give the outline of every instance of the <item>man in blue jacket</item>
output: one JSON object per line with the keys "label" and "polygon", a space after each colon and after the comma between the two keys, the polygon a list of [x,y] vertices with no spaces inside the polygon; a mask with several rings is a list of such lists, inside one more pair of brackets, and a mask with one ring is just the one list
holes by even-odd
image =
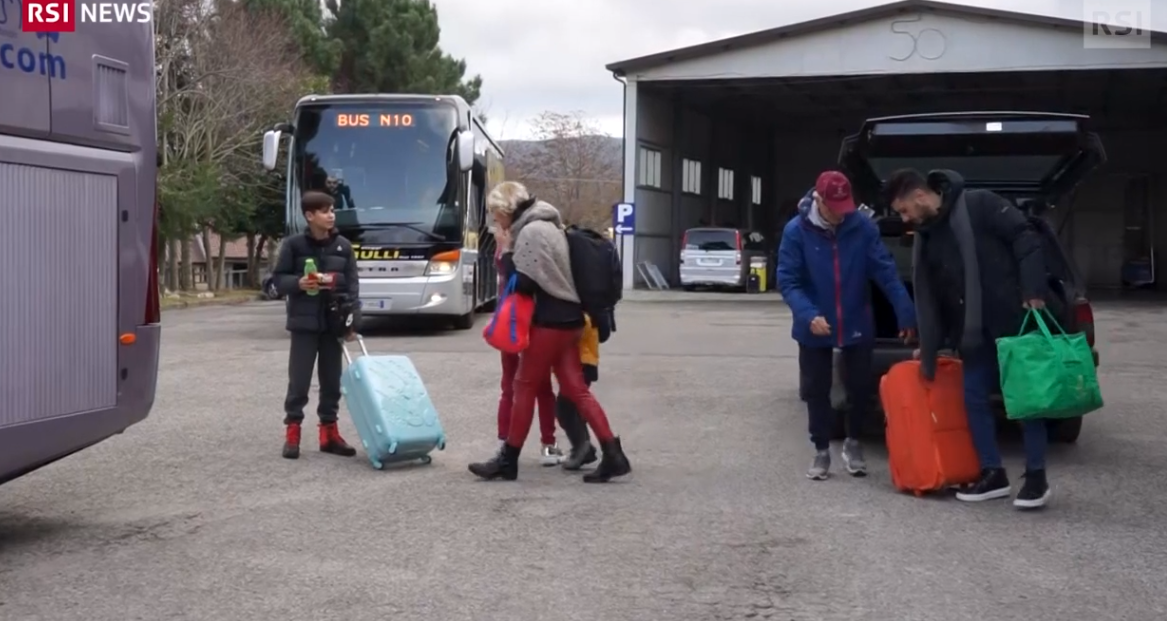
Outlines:
{"label": "man in blue jacket", "polygon": [[816,452],[807,476],[814,481],[827,479],[831,460],[829,442],[835,414],[829,401],[833,375],[833,349],[842,350],[843,375],[851,403],[847,416],[847,436],[841,453],[847,470],[852,476],[865,476],[866,466],[858,436],[871,402],[872,349],[876,335],[871,306],[870,282],[879,286],[896,311],[901,338],[909,338],[916,328],[914,305],[900,279],[894,260],[882,241],[876,224],[865,214],[857,213],[849,182],[842,172],[826,171],[819,176],[814,189],[799,202],[799,214],[785,226],[779,248],[777,274],[780,290],[793,315],[792,336],[799,344],[800,392],[808,407],[810,437]]}

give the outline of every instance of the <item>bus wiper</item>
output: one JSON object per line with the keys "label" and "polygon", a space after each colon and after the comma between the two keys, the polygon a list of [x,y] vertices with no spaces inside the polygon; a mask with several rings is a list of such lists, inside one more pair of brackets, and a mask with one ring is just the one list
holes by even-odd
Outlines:
{"label": "bus wiper", "polygon": [[360,224],[353,228],[364,229],[376,229],[405,228],[422,234],[427,236],[434,241],[446,241],[446,237],[442,235],[424,229],[419,226],[424,223],[416,222],[385,222],[379,223]]}

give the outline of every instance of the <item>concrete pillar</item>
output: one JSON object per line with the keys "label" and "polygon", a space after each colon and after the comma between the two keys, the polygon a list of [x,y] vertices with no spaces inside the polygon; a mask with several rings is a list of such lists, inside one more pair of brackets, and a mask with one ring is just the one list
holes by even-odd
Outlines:
{"label": "concrete pillar", "polygon": [[680,266],[679,257],[681,250],[681,240],[684,230],[690,223],[683,218],[681,179],[682,179],[683,160],[679,143],[684,131],[683,109],[679,96],[674,96],[672,102],[672,138],[668,164],[671,168],[672,183],[670,187],[672,220],[671,232],[672,236],[671,243],[672,256],[669,262],[670,268],[667,276],[670,280],[670,284],[679,286],[680,282],[679,272]]}
{"label": "concrete pillar", "polygon": [[[637,117],[638,107],[636,80],[628,79],[625,84],[624,121],[624,159],[623,186],[624,202],[635,204],[636,198],[638,151]],[[620,248],[623,271],[623,286],[626,291],[634,289],[636,270],[635,234],[620,236]]]}

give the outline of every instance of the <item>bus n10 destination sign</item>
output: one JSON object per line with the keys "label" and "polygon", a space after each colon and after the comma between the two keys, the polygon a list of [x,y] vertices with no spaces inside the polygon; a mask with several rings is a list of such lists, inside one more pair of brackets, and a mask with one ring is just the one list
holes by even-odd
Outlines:
{"label": "bus n10 destination sign", "polygon": [[405,128],[414,126],[414,116],[409,113],[338,113],[336,117],[336,127],[366,127]]}

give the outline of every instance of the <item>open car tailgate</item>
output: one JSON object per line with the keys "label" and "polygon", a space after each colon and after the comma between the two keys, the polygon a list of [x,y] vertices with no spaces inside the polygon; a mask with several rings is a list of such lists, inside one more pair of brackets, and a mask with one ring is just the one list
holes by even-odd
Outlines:
{"label": "open car tailgate", "polygon": [[848,173],[864,200],[872,201],[883,181],[896,169],[913,168],[923,172],[936,169],[952,169],[965,177],[966,187],[989,189],[1011,196],[1054,200],[1072,190],[1095,168],[1106,161],[1106,155],[1099,137],[1085,128],[1090,118],[1082,115],[1035,112],[958,112],[873,118],[866,121],[858,134],[845,138],[839,156],[839,163]]}

